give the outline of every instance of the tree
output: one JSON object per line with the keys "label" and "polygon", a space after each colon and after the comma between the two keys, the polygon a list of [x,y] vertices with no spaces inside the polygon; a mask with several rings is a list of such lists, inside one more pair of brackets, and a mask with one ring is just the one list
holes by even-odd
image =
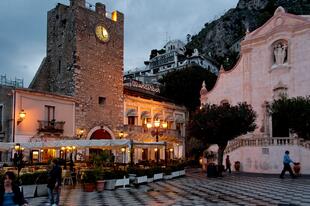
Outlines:
{"label": "tree", "polygon": [[298,137],[303,138],[310,141],[310,96],[306,97],[294,97],[292,98],[282,97],[279,99],[273,101],[270,107],[270,111],[274,119],[273,123],[280,125],[280,126],[290,128],[291,132],[296,133]]}
{"label": "tree", "polygon": [[200,91],[203,81],[205,81],[207,89],[210,90],[212,89],[217,79],[216,75],[205,69],[197,65],[167,73],[163,78],[158,81],[162,84],[160,89],[161,91],[161,95],[165,97],[169,98],[173,100],[177,103],[185,106],[190,112],[195,111],[200,104],[199,97],[200,99]]}
{"label": "tree", "polygon": [[218,162],[219,168],[221,168],[223,160],[224,151],[228,143],[228,141],[248,132],[254,131],[256,127],[255,121],[256,117],[255,111],[253,111],[252,106],[246,103],[240,103],[235,106],[226,103],[221,105],[207,105],[203,108],[195,113],[190,121],[189,126],[190,135],[197,138],[202,140],[205,145],[210,144],[217,144],[219,148],[218,153]]}

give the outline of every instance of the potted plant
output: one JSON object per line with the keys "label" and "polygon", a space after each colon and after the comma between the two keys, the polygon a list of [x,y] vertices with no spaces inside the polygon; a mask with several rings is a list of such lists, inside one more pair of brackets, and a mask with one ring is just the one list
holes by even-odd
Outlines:
{"label": "potted plant", "polygon": [[22,190],[24,194],[24,197],[28,198],[31,197],[43,196],[47,196],[47,173],[46,171],[44,172],[39,172],[29,173],[25,173],[20,176],[20,180],[22,184]]}
{"label": "potted plant", "polygon": [[163,169],[160,167],[155,167],[153,168],[154,172],[154,178],[153,176],[155,182],[157,180],[163,179]]}
{"label": "potted plant", "polygon": [[295,174],[295,175],[299,176],[300,174],[300,168],[301,170],[300,164],[301,163],[298,162],[294,163],[293,169]]}
{"label": "potted plant", "polygon": [[116,181],[115,174],[114,172],[107,170],[103,172],[103,178],[105,181],[105,186],[104,188],[108,190],[114,190],[115,188]]}
{"label": "potted plant", "polygon": [[103,192],[105,183],[103,176],[103,175],[100,168],[96,168],[94,171],[94,172],[96,179],[96,188],[97,192]]}
{"label": "potted plant", "polygon": [[128,171],[118,170],[114,170],[115,177],[116,181],[115,183],[115,187],[122,186],[130,185],[129,184],[129,176],[127,172]]}
{"label": "potted plant", "polygon": [[240,164],[241,166],[240,161],[236,161],[234,165],[235,171],[239,172],[240,170]]}
{"label": "potted plant", "polygon": [[137,184],[146,183],[147,181],[147,175],[145,169],[137,168],[139,167],[130,167],[128,170],[129,174],[135,174],[135,176],[134,183]]}
{"label": "potted plant", "polygon": [[83,188],[85,192],[93,192],[95,188],[96,181],[97,179],[96,180],[96,175],[94,171],[90,170],[89,171],[85,171],[83,175],[82,174]]}
{"label": "potted plant", "polygon": [[145,172],[147,176],[147,182],[149,183],[154,181],[154,169],[152,168],[145,170]]}
{"label": "potted plant", "polygon": [[172,171],[171,167],[166,167],[164,171],[164,178],[165,180],[172,179],[172,174],[171,176]]}

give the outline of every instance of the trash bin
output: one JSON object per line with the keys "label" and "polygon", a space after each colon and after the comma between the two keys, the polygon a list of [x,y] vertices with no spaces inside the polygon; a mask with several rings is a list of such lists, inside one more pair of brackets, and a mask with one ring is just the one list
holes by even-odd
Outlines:
{"label": "trash bin", "polygon": [[218,173],[217,170],[217,166],[213,163],[209,163],[207,167],[207,177],[217,177]]}

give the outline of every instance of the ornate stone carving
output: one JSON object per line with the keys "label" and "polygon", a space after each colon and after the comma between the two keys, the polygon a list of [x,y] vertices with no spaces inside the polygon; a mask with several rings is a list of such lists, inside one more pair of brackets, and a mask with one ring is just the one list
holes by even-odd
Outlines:
{"label": "ornate stone carving", "polygon": [[273,53],[274,55],[274,60],[276,65],[284,65],[282,64],[286,63],[287,59],[287,44],[283,42],[279,42],[275,44]]}

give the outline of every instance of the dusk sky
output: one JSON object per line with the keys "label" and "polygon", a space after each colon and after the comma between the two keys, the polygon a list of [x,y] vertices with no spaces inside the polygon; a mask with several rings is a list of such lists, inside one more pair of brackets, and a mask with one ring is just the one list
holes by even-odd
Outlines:
{"label": "dusk sky", "polygon": [[[125,33],[124,70],[132,69],[143,66],[143,62],[147,60],[152,49],[161,49],[168,39],[179,39],[185,42],[187,34],[195,34],[199,32],[205,23],[221,16],[228,9],[236,7],[238,0],[87,0],[88,3],[95,5],[96,1],[105,4],[108,12],[118,10],[125,14]],[[69,0],[0,0],[0,74],[5,75],[9,78],[23,78],[25,83],[24,86],[28,86],[46,53],[46,21],[47,11],[55,7],[58,2],[69,5]]]}

